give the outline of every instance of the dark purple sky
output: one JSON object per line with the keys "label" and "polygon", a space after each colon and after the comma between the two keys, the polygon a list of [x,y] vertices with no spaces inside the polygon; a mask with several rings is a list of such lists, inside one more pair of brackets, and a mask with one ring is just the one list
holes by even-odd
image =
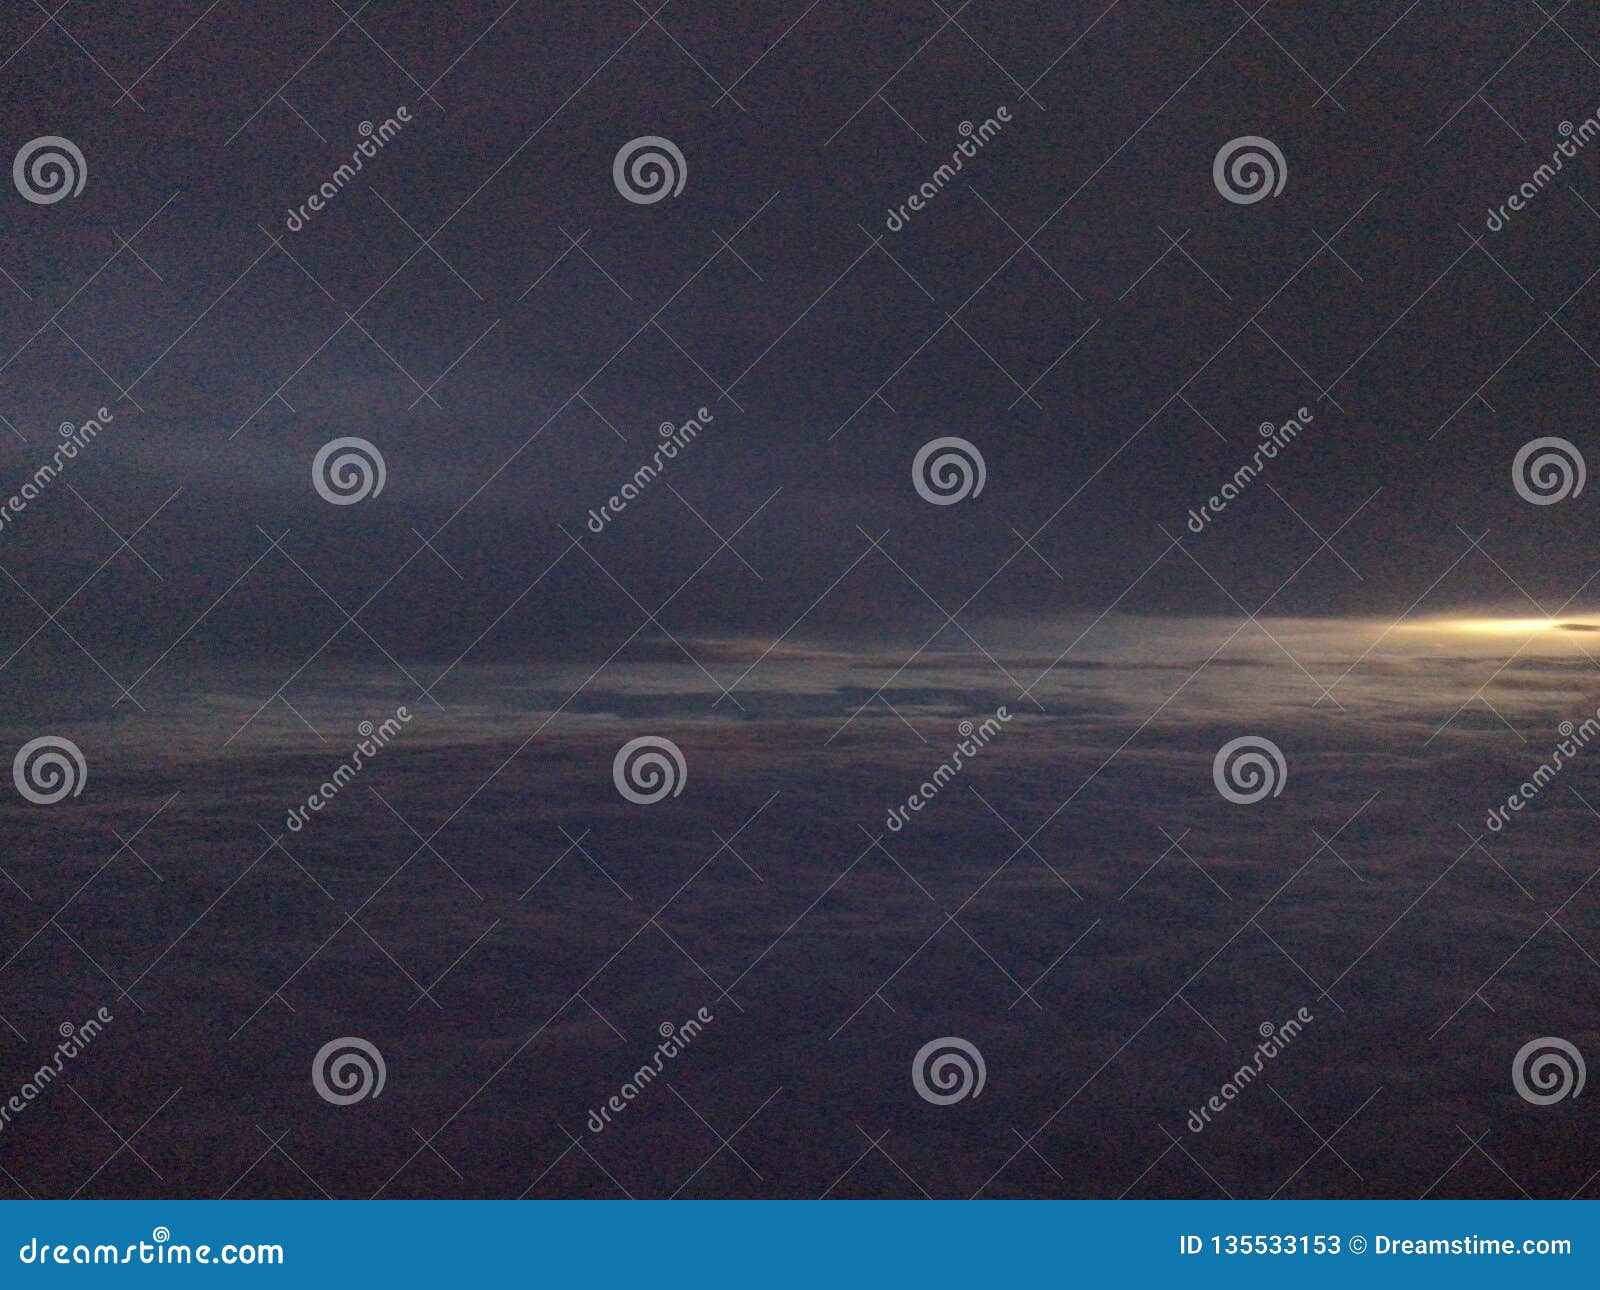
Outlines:
{"label": "dark purple sky", "polygon": [[[1600,370],[1588,279],[1600,244],[1600,193],[1587,152],[1501,233],[1483,220],[1596,105],[1594,9],[1571,5],[1510,73],[1473,93],[1542,22],[1537,7],[1468,2],[1401,23],[1403,4],[1277,6],[1255,24],[1237,5],[1084,5],[780,4],[631,6],[443,3],[250,5],[183,3],[10,7],[0,18],[6,156],[40,134],[71,138],[88,161],[85,192],[55,205],[0,200],[1,493],[13,490],[48,456],[58,423],[110,406],[115,428],[0,536],[0,630],[14,646],[55,612],[94,651],[140,671],[187,629],[179,654],[306,653],[353,611],[394,655],[491,658],[609,649],[656,607],[673,633],[777,635],[814,604],[805,633],[919,638],[969,598],[963,621],[1118,607],[1139,612],[1342,612],[1390,618],[1427,592],[1427,606],[1527,605],[1508,579],[1557,605],[1589,577],[1596,523],[1586,502],[1531,508],[1509,486],[1516,448],[1540,434],[1582,439]],[[706,406],[715,419],[702,438],[599,538],[581,526],[654,449],[657,425]],[[957,507],[928,507],[910,487],[916,449],[943,434],[977,443],[988,469],[983,495]],[[1254,450],[1257,426],[1304,406],[1316,417],[1301,439],[1202,536],[1183,523]],[[388,469],[383,494],[353,507],[327,506],[309,486],[315,451],[343,434],[378,444]],[[1255,205],[1225,202],[1211,181],[1216,150],[1240,134],[1272,138],[1288,163],[1284,191]],[[688,162],[681,196],[632,205],[612,185],[612,157],[636,135],[668,136]],[[883,223],[952,153],[960,133],[1004,104],[1012,121],[900,232]],[[285,219],[401,104],[412,121],[298,234]],[[54,627],[34,648],[78,654]],[[332,649],[372,653],[349,626]]]}
{"label": "dark purple sky", "polygon": [[[1600,773],[1592,747],[1542,773],[1550,749],[1594,734],[1596,637],[1522,622],[1600,609],[1599,483],[1545,506],[1513,463],[1541,439],[1593,466],[1600,373],[1600,3],[1004,3],[999,0],[368,1],[46,0],[0,8],[0,775],[0,1074],[16,1089],[72,1021],[114,1003],[117,1025],[0,1143],[1,1195],[1574,1195],[1596,1187],[1594,1096],[1545,1107],[1516,1088],[1518,1054],[1552,1036],[1594,1059]],[[582,1128],[664,1031],[708,1005],[717,1024],[618,1125]],[[372,1043],[390,1064],[384,1098],[335,1107],[307,1074],[340,1035]],[[944,1035],[973,1043],[989,1064],[985,1093],[945,1108],[915,1089],[916,1054]],[[1215,1126],[1185,1127],[1270,1028],[1307,1008],[1315,1025]],[[637,202],[613,178],[618,154],[644,137],[680,168],[681,192]],[[983,459],[983,489],[945,506],[914,463],[950,439]],[[672,796],[642,803],[622,772],[637,741],[682,759]],[[353,501],[316,466],[353,439],[384,482]],[[1227,791],[1226,760],[1243,746],[1279,768],[1270,796]],[[1257,199],[1217,160],[1237,144],[1270,161],[1281,183]],[[418,719],[347,775],[345,751],[405,705]],[[1003,704],[1017,717],[949,778],[953,746]],[[53,802],[28,789],[27,759],[79,775]],[[104,409],[98,435],[56,472],[59,433]],[[1260,425],[1303,424],[1263,463]],[[661,469],[624,508],[609,501],[645,465]],[[57,197],[51,154],[86,182]],[[1402,623],[1457,612],[1493,629]],[[1249,462],[1239,495],[1209,502]]]}

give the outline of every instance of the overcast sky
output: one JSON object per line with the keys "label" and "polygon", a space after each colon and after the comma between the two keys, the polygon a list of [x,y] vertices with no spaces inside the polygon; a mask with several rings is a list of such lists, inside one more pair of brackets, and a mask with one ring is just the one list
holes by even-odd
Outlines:
{"label": "overcast sky", "polygon": [[[66,629],[119,673],[138,674],[182,637],[173,658],[308,653],[353,612],[392,655],[482,659],[610,651],[665,600],[661,626],[687,636],[800,636],[920,640],[960,606],[962,622],[1076,612],[1240,613],[1397,615],[1423,595],[1428,609],[1470,605],[1561,605],[1594,571],[1592,495],[1531,507],[1511,487],[1516,449],[1545,434],[1586,444],[1600,348],[1585,287],[1600,240],[1600,195],[1586,151],[1497,233],[1484,221],[1595,107],[1596,16],[1578,9],[1480,98],[1464,98],[1541,19],[1534,6],[1456,4],[1394,28],[1358,66],[1359,93],[1333,83],[1398,17],[1400,6],[1371,5],[1330,34],[1290,6],[1273,18],[1294,59],[1230,5],[973,6],[948,25],[924,5],[817,6],[777,22],[771,6],[670,7],[656,23],[634,6],[525,6],[497,25],[492,3],[401,5],[345,23],[337,7],[160,5],[72,6],[64,32],[24,5],[1,14],[8,156],[39,135],[70,138],[86,161],[84,191],[58,203],[0,200],[0,493],[11,494],[51,455],[59,423],[112,410],[105,433],[0,532],[0,626],[6,645],[97,677]],[[967,438],[985,459],[983,492],[955,506],[929,506],[911,485],[917,449],[941,435]],[[368,439],[385,459],[384,491],[352,506],[328,505],[311,486],[316,451],[341,435]],[[1256,203],[1225,201],[1212,178],[1217,151],[1240,135],[1269,138],[1285,158],[1283,190]],[[649,204],[623,199],[612,160],[639,135],[669,138],[686,161],[682,192]],[[1297,439],[1199,535],[1185,522],[1256,450],[1258,426],[1304,409],[1313,415]],[[584,520],[652,457],[659,423],[711,412],[702,434],[597,536]],[[402,105],[411,119],[296,232],[288,219]],[[1010,117],[897,232],[885,222],[1002,105]],[[360,629],[345,626],[332,651],[378,657]]]}

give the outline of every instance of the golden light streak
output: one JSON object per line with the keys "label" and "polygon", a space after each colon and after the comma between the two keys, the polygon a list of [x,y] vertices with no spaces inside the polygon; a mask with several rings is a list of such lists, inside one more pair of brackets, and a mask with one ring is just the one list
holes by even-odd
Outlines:
{"label": "golden light streak", "polygon": [[1429,631],[1447,634],[1456,633],[1485,635],[1528,636],[1557,631],[1582,633],[1600,631],[1600,623],[1582,619],[1558,618],[1536,618],[1484,617],[1442,619],[1409,624],[1410,630]]}

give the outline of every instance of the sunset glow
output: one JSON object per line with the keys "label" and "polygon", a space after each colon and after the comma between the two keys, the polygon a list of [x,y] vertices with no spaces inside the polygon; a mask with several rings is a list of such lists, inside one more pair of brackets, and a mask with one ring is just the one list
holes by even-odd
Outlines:
{"label": "sunset glow", "polygon": [[1600,624],[1580,619],[1556,618],[1483,617],[1435,620],[1411,625],[1411,630],[1488,635],[1526,636],[1555,631],[1580,632],[1600,631]]}

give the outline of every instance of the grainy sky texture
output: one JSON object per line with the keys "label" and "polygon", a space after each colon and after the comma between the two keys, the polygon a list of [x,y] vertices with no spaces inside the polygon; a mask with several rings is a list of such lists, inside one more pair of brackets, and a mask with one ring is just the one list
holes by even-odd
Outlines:
{"label": "grainy sky texture", "polygon": [[[59,1087],[0,1135],[5,1185],[43,1195],[1572,1195],[1594,1185],[1592,1098],[1540,1106],[1513,1079],[1524,1044],[1554,1039],[1593,1056],[1597,923],[1589,862],[1600,790],[1582,724],[1600,700],[1590,612],[1600,604],[1592,419],[1600,384],[1600,4],[757,1],[45,2],[0,12],[0,432],[0,725],[13,778],[0,811],[0,1078],[23,1082],[69,1019],[116,1013]],[[308,1072],[327,1043],[355,1037],[382,1055],[382,1093],[340,1106]],[[1211,1125],[1186,1119],[1300,1009],[1315,1016]],[[598,1131],[585,1120],[702,1007],[717,1018]],[[925,1093],[924,1045],[947,1039],[981,1088],[946,1106]],[[630,778],[624,754],[642,738],[668,788]],[[951,770],[952,751],[1004,707],[1000,731]],[[1224,752],[1242,747],[1269,788],[1241,787]],[[1565,738],[1559,770],[1521,791]]]}

